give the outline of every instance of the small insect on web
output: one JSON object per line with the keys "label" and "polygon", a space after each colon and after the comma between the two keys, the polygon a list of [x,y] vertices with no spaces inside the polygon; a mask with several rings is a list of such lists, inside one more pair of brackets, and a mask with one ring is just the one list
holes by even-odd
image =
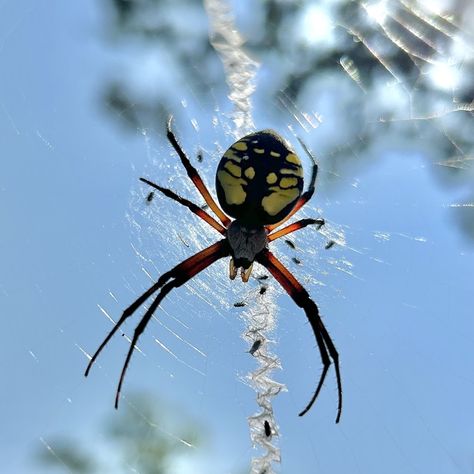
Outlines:
{"label": "small insect on web", "polygon": [[127,308],[91,358],[85,372],[86,377],[98,356],[113,336],[127,319],[154,294],[158,292],[135,328],[122,370],[116,392],[115,405],[117,409],[124,379],[132,354],[140,336],[163,299],[173,289],[181,286],[209,266],[224,257],[230,257],[229,276],[231,280],[235,279],[240,268],[242,282],[248,282],[254,261],[258,262],[269,271],[299,307],[303,309],[314,333],[323,365],[323,369],[314,393],[309,402],[299,415],[303,415],[309,411],[319,394],[331,363],[334,362],[338,393],[337,423],[340,419],[342,407],[342,389],[338,352],[320,317],[318,307],[304,288],[268,248],[268,244],[273,241],[310,225],[321,226],[321,219],[301,219],[280,229],[284,223],[309,201],[314,193],[318,167],[309,150],[303,146],[313,164],[309,188],[303,193],[303,169],[299,158],[281,136],[271,130],[264,130],[247,135],[236,142],[225,152],[217,168],[216,187],[219,205],[215,202],[200,176],[179,144],[171,128],[172,116],[167,124],[167,138],[178,155],[189,177],[211,210],[217,216],[217,220],[196,204],[159,185],[144,178],[139,179],[193,212],[223,236],[219,241],[183,261],[165,273],[146,291]]}
{"label": "small insect on web", "polygon": [[154,192],[152,191],[150,193],[149,191],[149,195],[148,193],[146,200],[148,204],[149,203],[153,200],[154,196]]}
{"label": "small insect on web", "polygon": [[256,339],[258,340],[255,340],[252,346],[248,352],[250,353],[248,354],[254,355],[259,349],[262,343],[262,340],[260,339]]}
{"label": "small insect on web", "polygon": [[264,428],[265,434],[267,438],[271,437],[272,433],[270,425],[268,421],[266,419],[264,422]]}

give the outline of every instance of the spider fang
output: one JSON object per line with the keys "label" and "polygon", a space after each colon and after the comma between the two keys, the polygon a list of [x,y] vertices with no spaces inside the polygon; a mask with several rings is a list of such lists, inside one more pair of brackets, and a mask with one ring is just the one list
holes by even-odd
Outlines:
{"label": "spider fang", "polygon": [[[248,268],[241,267],[241,276],[242,282],[247,283],[251,275],[252,270],[253,266],[253,261]],[[238,268],[235,264],[234,260],[231,256],[229,264],[229,278],[233,281],[236,277],[238,272]]]}
{"label": "spider fang", "polygon": [[253,266],[253,262],[247,269],[242,268],[241,270],[241,274],[242,282],[246,283],[249,279],[252,271]]}
{"label": "spider fang", "polygon": [[233,280],[236,278],[237,274],[237,268],[235,267],[233,258],[231,258],[229,264],[229,277],[232,281]]}

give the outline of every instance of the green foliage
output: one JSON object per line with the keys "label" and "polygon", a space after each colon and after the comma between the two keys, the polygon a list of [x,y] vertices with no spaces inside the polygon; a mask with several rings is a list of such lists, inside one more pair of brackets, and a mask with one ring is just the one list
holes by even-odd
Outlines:
{"label": "green foliage", "polygon": [[[76,474],[84,474],[130,472],[131,468],[142,474],[165,474],[172,471],[172,466],[183,455],[189,456],[192,449],[202,441],[202,430],[188,419],[175,417],[176,411],[167,410],[144,394],[131,396],[122,406],[120,410],[108,418],[101,429],[102,435],[95,434],[87,441],[66,437],[57,437],[51,441],[36,456],[38,463],[59,469],[58,472],[70,472]],[[104,453],[114,453],[111,455],[104,456]]]}
{"label": "green foliage", "polygon": [[[472,39],[466,32],[464,13],[467,6],[454,1],[446,2],[444,13],[439,15],[419,2],[343,0],[337,2],[304,0],[296,2],[276,0],[255,1],[234,2],[235,22],[245,41],[246,51],[262,65],[257,79],[255,100],[272,120],[274,128],[285,127],[293,118],[313,133],[307,143],[325,163],[326,171],[336,176],[353,175],[355,167],[375,163],[382,151],[403,153],[409,149],[414,153],[421,151],[440,180],[459,189],[466,206],[458,207],[453,214],[460,228],[474,239],[472,197],[474,193],[472,174],[474,123],[472,115],[474,58],[470,46]],[[137,61],[127,67],[126,73],[116,75],[103,90],[106,110],[131,132],[141,129],[161,131],[170,112],[179,119],[181,101],[191,96],[203,110],[224,110],[228,93],[223,67],[209,40],[207,26],[209,22],[203,3],[196,0],[109,0],[105,23],[116,48],[135,46]]]}

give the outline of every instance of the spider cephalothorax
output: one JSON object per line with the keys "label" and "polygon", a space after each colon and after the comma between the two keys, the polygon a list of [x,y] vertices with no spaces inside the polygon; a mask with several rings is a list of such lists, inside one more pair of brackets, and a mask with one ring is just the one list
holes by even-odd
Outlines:
{"label": "spider cephalothorax", "polygon": [[[140,179],[173,200],[187,207],[223,236],[221,240],[185,260],[161,276],[156,283],[127,308],[91,358],[85,373],[86,377],[99,354],[121,325],[154,293],[158,292],[136,327],[122,370],[116,394],[115,405],[117,407],[125,374],[136,343],[164,297],[174,288],[181,286],[210,265],[223,257],[230,257],[229,276],[234,280],[240,267],[242,281],[248,282],[254,261],[266,267],[299,307],[304,310],[315,336],[323,364],[323,370],[314,394],[304,410],[299,413],[300,417],[309,410],[319,394],[332,360],[335,366],[338,394],[338,406],[336,422],[340,419],[342,404],[342,391],[338,353],[320,317],[318,307],[303,287],[267,247],[270,242],[312,224],[323,225],[323,219],[302,219],[273,232],[299,210],[313,195],[318,166],[306,147],[302,144],[313,164],[309,189],[303,193],[303,170],[300,160],[284,139],[272,130],[265,130],[248,135],[235,142],[224,154],[218,166],[216,176],[216,189],[220,207],[215,202],[201,178],[178,143],[172,130],[169,118],[167,136],[191,179],[202,196],[219,221],[192,202],[144,178]],[[236,220],[231,221],[225,212]]]}
{"label": "spider cephalothorax", "polygon": [[242,281],[247,282],[251,273],[253,263],[256,257],[267,245],[267,231],[263,226],[257,227],[250,227],[243,224],[238,220],[234,220],[227,229],[227,238],[231,251],[231,257],[229,267],[229,275],[232,280],[236,277],[238,268],[242,268]]}

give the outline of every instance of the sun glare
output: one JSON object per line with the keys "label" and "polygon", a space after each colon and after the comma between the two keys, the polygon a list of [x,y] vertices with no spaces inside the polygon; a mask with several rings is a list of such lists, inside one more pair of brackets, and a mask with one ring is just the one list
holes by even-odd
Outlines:
{"label": "sun glare", "polygon": [[363,5],[370,19],[375,22],[380,24],[384,23],[388,13],[387,3],[386,0],[382,0],[374,3],[364,3]]}
{"label": "sun glare", "polygon": [[301,30],[302,35],[308,43],[312,44],[320,42],[327,41],[331,35],[333,29],[333,25],[328,11],[317,5],[311,5],[306,11],[302,19]]}
{"label": "sun glare", "polygon": [[459,86],[461,78],[461,74],[456,64],[452,64],[445,62],[440,62],[435,64],[429,69],[428,74],[429,79],[432,84],[439,89],[444,90],[451,90],[455,89]]}

